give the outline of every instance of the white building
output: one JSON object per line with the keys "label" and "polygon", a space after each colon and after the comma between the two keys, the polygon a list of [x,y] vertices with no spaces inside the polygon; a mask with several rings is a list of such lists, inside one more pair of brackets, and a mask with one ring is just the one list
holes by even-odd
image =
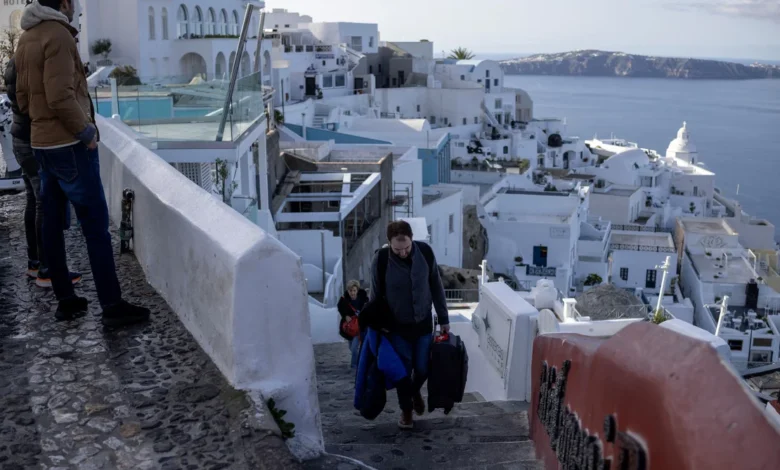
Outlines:
{"label": "white building", "polygon": [[[633,289],[640,288],[648,294],[660,292],[663,272],[659,267],[663,265],[666,258],[670,257],[670,271],[674,270],[677,265],[677,254],[671,234],[664,232],[655,233],[649,232],[613,230],[610,238],[611,266],[610,275],[611,283],[618,287]],[[671,274],[667,276],[664,292],[670,293]]]}
{"label": "white building", "polygon": [[721,336],[728,339],[736,361],[765,362],[777,361],[780,342],[776,326],[778,309],[780,309],[780,296],[758,273],[756,257],[739,243],[739,235],[725,220],[714,218],[689,218],[679,219],[675,236],[682,259],[680,283],[685,293],[692,301],[695,307],[695,322],[697,326],[711,332],[716,332],[720,310],[717,304],[728,295],[728,313],[724,318],[725,328],[721,328]]}
{"label": "white building", "polygon": [[429,238],[439,264],[458,268],[462,267],[463,255],[463,195],[460,189],[446,186],[432,185],[424,188],[423,193],[423,205],[421,214],[426,219]]}
{"label": "white building", "polygon": [[277,91],[277,105],[299,102],[308,98],[327,98],[351,95],[356,92],[362,93],[371,89],[371,81],[364,76],[356,76],[353,72],[365,55],[377,52],[379,45],[379,33],[377,24],[340,22],[314,22],[311,17],[281,9],[275,9],[266,14],[265,22],[266,36],[273,44],[273,59],[275,74],[273,84]]}
{"label": "white building", "polygon": [[552,279],[558,289],[566,293],[572,287],[582,220],[587,220],[588,208],[588,189],[577,186],[571,191],[541,191],[530,187],[525,176],[508,176],[492,188],[482,199],[477,208],[480,220],[489,238],[487,257],[488,266],[494,273],[500,273],[525,288],[540,279]]}
{"label": "white building", "polygon": [[[227,79],[236,59],[236,47],[245,15],[247,2],[240,0],[183,0],[175,3],[167,0],[81,0],[81,13],[78,21],[81,32],[79,36],[82,60],[93,65],[128,65],[137,69],[138,75],[144,83],[187,83],[195,76],[206,80]],[[259,28],[259,15],[255,14],[251,20],[245,51],[240,60],[240,76],[251,75],[257,62],[256,51]],[[264,82],[271,82],[270,44],[264,45],[260,60]],[[94,54],[92,49],[97,40],[108,39],[112,44],[111,52],[105,55]]]}

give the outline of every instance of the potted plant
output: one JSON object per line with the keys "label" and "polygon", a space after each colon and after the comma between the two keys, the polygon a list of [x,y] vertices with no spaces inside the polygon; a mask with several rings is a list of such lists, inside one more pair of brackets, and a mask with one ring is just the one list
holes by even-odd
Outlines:
{"label": "potted plant", "polygon": [[107,60],[108,56],[112,50],[112,41],[109,39],[97,39],[94,44],[93,42],[92,51],[93,54],[103,56],[103,60]]}
{"label": "potted plant", "polygon": [[599,275],[595,273],[590,273],[585,279],[584,286],[586,291],[592,288],[601,284],[604,280]]}
{"label": "potted plant", "polygon": [[524,266],[523,259],[523,257],[522,256],[519,256],[515,257],[515,262],[517,266]]}
{"label": "potted plant", "polygon": [[142,83],[138,76],[137,71],[134,67],[128,65],[126,66],[119,66],[114,69],[109,75],[110,78],[115,78],[117,81],[117,85],[122,86],[134,86],[141,85]]}
{"label": "potted plant", "polygon": [[651,322],[657,325],[659,325],[664,322],[668,320],[666,313],[661,309],[657,309],[654,313],[651,319]]}

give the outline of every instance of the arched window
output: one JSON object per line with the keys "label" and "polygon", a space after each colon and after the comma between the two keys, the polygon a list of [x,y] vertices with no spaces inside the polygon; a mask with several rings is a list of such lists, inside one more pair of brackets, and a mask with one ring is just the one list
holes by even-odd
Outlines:
{"label": "arched window", "polygon": [[193,21],[193,30],[192,32],[193,36],[202,37],[204,33],[203,32],[203,14],[201,8],[198,6],[196,6],[195,9]]}
{"label": "arched window", "polygon": [[155,12],[153,7],[149,7],[148,13],[149,33],[149,39],[155,41],[156,37]]}
{"label": "arched window", "polygon": [[182,4],[179,8],[177,14],[177,35],[179,39],[188,37],[190,32],[189,28],[188,13],[186,6]]}
{"label": "arched window", "polygon": [[239,35],[239,16],[238,12],[234,10],[233,13],[232,29],[231,34],[236,36]]}
{"label": "arched window", "polygon": [[214,8],[209,8],[207,15],[206,35],[213,35],[218,34],[216,28],[216,14]]}
{"label": "arched window", "polygon": [[164,40],[168,40],[169,38],[168,27],[168,15],[167,8],[163,8],[162,11],[161,15],[162,27],[162,39]]}
{"label": "arched window", "polygon": [[219,29],[218,28],[219,32],[218,34],[223,35],[223,36],[228,34],[228,14],[226,10],[222,9],[220,14]]}

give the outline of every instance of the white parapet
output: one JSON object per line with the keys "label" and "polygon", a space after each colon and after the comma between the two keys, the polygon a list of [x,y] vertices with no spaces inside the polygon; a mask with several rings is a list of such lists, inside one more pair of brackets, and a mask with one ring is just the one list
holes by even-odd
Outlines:
{"label": "white parapet", "polygon": [[316,384],[307,292],[300,258],[279,241],[203,190],[135,139],[121,124],[98,116],[101,137],[100,154],[101,174],[112,220],[119,226],[123,189],[134,190],[134,253],[149,282],[162,296],[233,386],[241,389],[260,391],[266,399],[274,398],[296,425],[296,443],[310,455],[321,452],[323,447]]}

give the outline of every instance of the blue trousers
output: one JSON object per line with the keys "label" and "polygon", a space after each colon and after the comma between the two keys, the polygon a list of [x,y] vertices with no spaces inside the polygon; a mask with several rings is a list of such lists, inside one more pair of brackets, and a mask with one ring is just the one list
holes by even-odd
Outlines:
{"label": "blue trousers", "polygon": [[433,336],[429,334],[423,335],[416,338],[405,338],[396,334],[389,334],[388,337],[394,349],[404,363],[409,376],[397,384],[397,393],[400,407],[402,411],[411,411],[413,408],[413,398],[421,389],[428,377],[431,347],[433,342]]}
{"label": "blue trousers", "polygon": [[350,341],[351,359],[351,368],[356,369],[358,365],[360,345],[360,338],[361,337],[357,336]]}
{"label": "blue trousers", "polygon": [[121,291],[117,277],[109,227],[109,215],[100,173],[98,150],[89,150],[82,142],[71,146],[55,149],[34,149],[36,158],[41,166],[41,196],[43,203],[43,244],[54,292],[58,300],[69,298],[75,295],[68,269],[64,238],[65,221],[62,216],[69,202],[73,205],[84,235],[99,302],[103,308],[118,304],[121,300]]}

